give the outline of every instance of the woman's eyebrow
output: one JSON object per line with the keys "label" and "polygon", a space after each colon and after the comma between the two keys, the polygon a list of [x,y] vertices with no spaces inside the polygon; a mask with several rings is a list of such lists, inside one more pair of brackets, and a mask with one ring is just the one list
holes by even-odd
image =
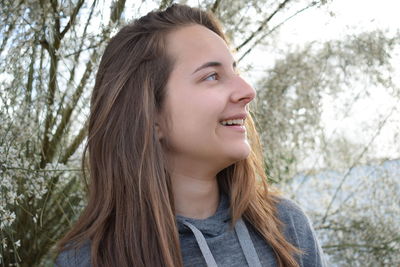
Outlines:
{"label": "woman's eyebrow", "polygon": [[[211,62],[207,62],[203,64],[195,70],[192,74],[193,74],[205,68],[212,67],[218,67],[222,66],[222,63],[221,62],[213,61],[209,61]],[[235,60],[232,64],[233,68],[236,69],[236,62]]]}
{"label": "woman's eyebrow", "polygon": [[212,67],[218,67],[222,66],[222,63],[214,61],[210,61],[212,62],[207,62],[203,64],[195,70],[192,74],[193,74],[205,68]]}

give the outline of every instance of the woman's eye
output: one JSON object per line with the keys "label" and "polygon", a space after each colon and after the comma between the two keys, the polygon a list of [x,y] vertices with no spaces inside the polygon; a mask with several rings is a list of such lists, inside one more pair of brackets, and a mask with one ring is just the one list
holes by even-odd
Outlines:
{"label": "woman's eye", "polygon": [[218,79],[218,75],[217,73],[213,73],[211,74],[204,79],[204,81],[211,81],[216,80]]}

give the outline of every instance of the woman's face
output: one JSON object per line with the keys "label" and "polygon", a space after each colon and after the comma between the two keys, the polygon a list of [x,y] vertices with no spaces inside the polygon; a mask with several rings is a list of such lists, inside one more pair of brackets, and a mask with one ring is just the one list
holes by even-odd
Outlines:
{"label": "woman's face", "polygon": [[[197,164],[221,170],[239,160],[246,158],[251,150],[246,137],[246,130],[243,123],[247,115],[246,105],[255,98],[255,90],[239,76],[235,68],[235,62],[231,53],[225,42],[215,33],[200,25],[193,25],[183,27],[168,34],[167,39],[167,53],[174,61],[174,66],[166,87],[166,98],[163,113],[159,121],[161,138],[167,139],[169,145],[168,156],[173,158],[178,164],[193,168]],[[164,125],[166,115],[168,119],[168,129]],[[230,123],[238,124],[233,126],[226,125]]]}

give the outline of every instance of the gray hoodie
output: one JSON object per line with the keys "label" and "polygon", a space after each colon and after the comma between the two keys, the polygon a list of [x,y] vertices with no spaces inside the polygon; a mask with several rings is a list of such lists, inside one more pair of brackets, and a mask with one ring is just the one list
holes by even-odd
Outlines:
{"label": "gray hoodie", "polygon": [[[181,216],[177,216],[177,222],[179,233],[181,247],[181,251],[185,267],[240,267],[247,266],[251,267],[272,266],[277,266],[275,255],[272,249],[269,245],[255,229],[248,223],[240,220],[232,230],[230,226],[229,201],[227,195],[221,194],[220,202],[216,213],[212,216],[206,219],[192,219]],[[300,267],[312,267],[326,266],[324,262],[322,250],[319,245],[312,227],[307,217],[297,205],[286,199],[281,199],[278,205],[278,216],[284,224],[284,232],[286,239],[305,253],[297,257]],[[70,250],[62,252],[58,257],[55,265],[64,267],[69,266],[90,267],[90,244],[88,242],[78,250]]]}
{"label": "gray hoodie", "polygon": [[[272,249],[259,233],[248,223],[241,220],[236,225],[234,229],[230,229],[229,199],[226,195],[222,194],[219,206],[215,214],[207,219],[202,220],[187,218],[181,216],[177,216],[178,226],[180,236],[181,250],[185,267],[194,266],[199,267],[201,266],[236,267],[248,266],[252,267],[267,266],[278,266],[276,260],[275,255]],[[286,199],[281,199],[277,206],[279,219],[284,223],[284,233],[287,240],[303,251],[303,254],[297,258],[299,265],[305,267],[326,266],[323,258],[323,254],[309,220],[302,210],[295,204],[291,201]],[[196,228],[207,242],[201,242],[201,235],[197,239],[194,232]]]}

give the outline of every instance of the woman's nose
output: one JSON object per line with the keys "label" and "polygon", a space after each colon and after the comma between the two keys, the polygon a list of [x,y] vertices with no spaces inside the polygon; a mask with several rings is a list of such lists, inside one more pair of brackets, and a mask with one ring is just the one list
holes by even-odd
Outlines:
{"label": "woman's nose", "polygon": [[231,101],[236,103],[237,102],[242,102],[246,104],[250,102],[255,98],[256,94],[256,92],[254,88],[249,84],[241,77],[239,75],[234,78],[233,84],[233,88],[234,88],[231,95]]}

